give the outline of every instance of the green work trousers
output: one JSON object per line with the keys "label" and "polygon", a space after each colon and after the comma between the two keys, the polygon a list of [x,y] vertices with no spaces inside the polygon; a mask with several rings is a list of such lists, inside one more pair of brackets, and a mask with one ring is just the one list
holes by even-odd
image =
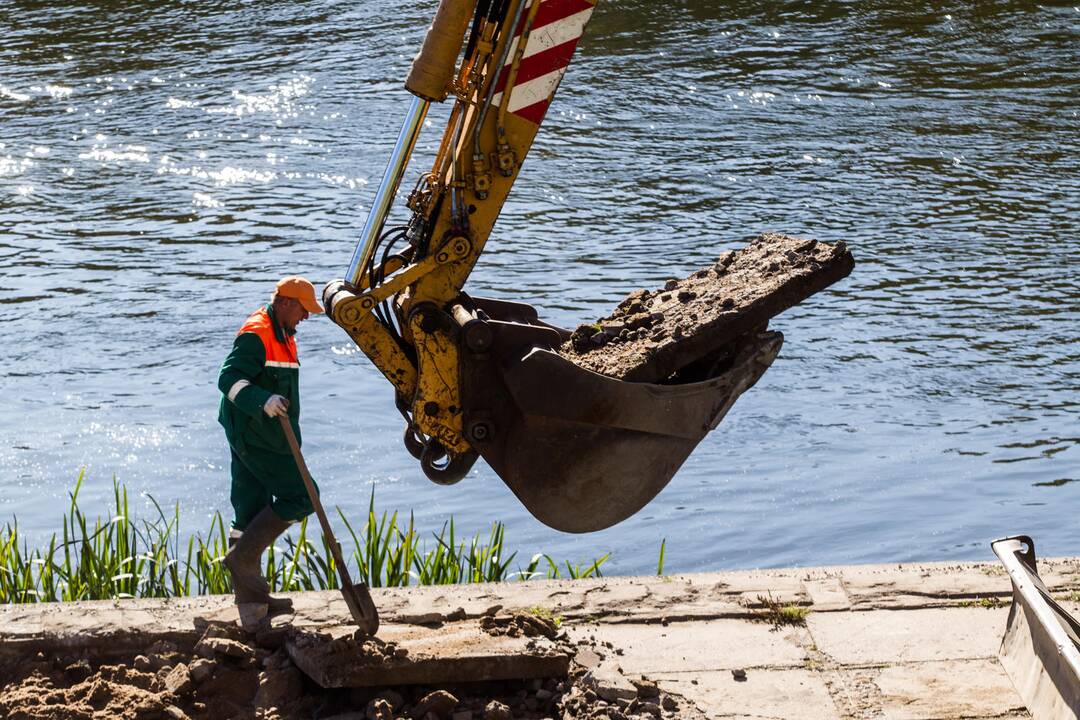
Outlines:
{"label": "green work trousers", "polygon": [[230,498],[235,516],[232,527],[242,531],[263,508],[269,504],[277,516],[286,521],[298,521],[314,511],[298,468],[291,454],[282,454],[263,451],[238,453],[233,448],[231,466],[231,487]]}

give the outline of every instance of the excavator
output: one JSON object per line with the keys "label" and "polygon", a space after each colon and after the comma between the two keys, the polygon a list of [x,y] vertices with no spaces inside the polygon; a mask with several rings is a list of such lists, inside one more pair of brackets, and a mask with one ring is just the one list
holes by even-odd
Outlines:
{"label": "excavator", "polygon": [[[591,372],[565,359],[557,351],[572,333],[541,320],[532,305],[469,295],[463,288],[486,244],[595,7],[596,0],[442,0],[404,85],[413,97],[344,279],[329,282],[322,293],[329,318],[343,329],[393,386],[397,408],[405,422],[404,444],[431,482],[447,485],[459,482],[481,456],[536,518],[559,531],[581,533],[603,529],[632,516],[663,489],[702,438],[720,422],[737,398],[757,381],[777,355],[783,337],[778,333],[749,333],[738,340],[730,362],[710,364],[711,372],[677,373],[663,383],[629,382]],[[385,227],[431,102],[453,102],[431,170],[421,174],[405,201],[410,217],[402,227]]]}
{"label": "excavator", "polygon": [[[737,398],[760,378],[778,354],[783,335],[758,327],[725,344],[722,363],[697,353],[662,382],[630,382],[591,372],[558,353],[572,333],[542,321],[528,304],[471,296],[462,289],[480,256],[596,4],[596,0],[442,0],[404,86],[414,96],[344,279],[330,282],[322,293],[327,312],[391,383],[405,424],[404,444],[430,480],[440,484],[456,484],[481,456],[536,518],[557,530],[580,533],[603,529],[632,516],[661,491],[704,436],[718,425]],[[1036,573],[1033,541],[1020,535],[993,543],[1013,582],[1014,598],[1000,656],[1034,717],[1080,717],[1080,625],[1058,606]],[[384,228],[430,104],[452,98],[453,106],[431,170],[421,175],[406,200],[411,217],[403,227]],[[345,598],[362,631],[375,634],[379,617],[365,585]]]}

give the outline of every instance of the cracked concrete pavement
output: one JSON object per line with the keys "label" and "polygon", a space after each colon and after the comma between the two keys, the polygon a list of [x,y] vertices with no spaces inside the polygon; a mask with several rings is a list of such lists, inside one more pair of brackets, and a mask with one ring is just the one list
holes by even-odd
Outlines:
{"label": "cracked concrete pavement", "polygon": [[[922,563],[744,571],[657,577],[637,577],[372,590],[387,634],[407,647],[411,640],[437,654],[440,642],[490,614],[541,610],[559,617],[570,641],[591,643],[598,651],[592,660],[633,680],[645,675],[667,692],[683,696],[710,718],[830,720],[850,719],[927,720],[1026,718],[1030,716],[996,658],[1012,593],[1008,577],[996,563]],[[130,600],[0,607],[0,653],[108,646],[118,653],[159,638],[196,638],[198,619],[235,615],[228,596],[160,600]],[[301,629],[333,633],[348,630],[348,611],[337,592],[292,593],[296,614],[286,620]],[[1072,613],[1080,611],[1080,558],[1040,559],[1041,576]],[[765,618],[764,599],[807,609],[802,625],[774,625]],[[515,653],[515,645],[502,642],[500,652]]]}

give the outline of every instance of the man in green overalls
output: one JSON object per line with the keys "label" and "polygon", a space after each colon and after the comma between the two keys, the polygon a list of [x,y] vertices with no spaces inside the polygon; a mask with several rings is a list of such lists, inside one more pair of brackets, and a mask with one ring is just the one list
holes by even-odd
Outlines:
{"label": "man in green overalls", "polygon": [[289,599],[271,597],[260,563],[262,554],[291,523],[297,521],[314,511],[278,418],[287,416],[299,441],[299,367],[295,338],[296,326],[313,313],[322,313],[312,283],[297,275],[278,281],[271,302],[254,312],[238,331],[232,349],[221,368],[217,385],[222,392],[219,414],[231,451],[231,500],[235,515],[230,536],[230,547],[224,561],[231,573],[237,603],[266,603],[272,613],[292,609]]}

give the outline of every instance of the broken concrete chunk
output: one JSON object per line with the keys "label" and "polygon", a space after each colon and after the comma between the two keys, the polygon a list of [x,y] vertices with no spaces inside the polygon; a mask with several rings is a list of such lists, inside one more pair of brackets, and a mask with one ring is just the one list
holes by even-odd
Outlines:
{"label": "broken concrete chunk", "polygon": [[659,689],[657,683],[643,676],[638,679],[631,679],[631,682],[635,687],[637,691],[637,697],[642,699],[659,697]]}
{"label": "broken concrete chunk", "polygon": [[212,659],[216,655],[222,655],[248,661],[255,661],[256,653],[254,649],[238,641],[226,638],[206,637],[197,644],[195,648],[196,653],[204,657]]}
{"label": "broken concrete chunk", "polygon": [[629,701],[636,698],[639,690],[614,666],[609,664],[601,664],[588,672],[583,679],[583,683],[592,689],[601,698],[609,702],[615,702],[621,698]]}
{"label": "broken concrete chunk", "polygon": [[212,676],[218,664],[213,660],[202,658],[196,658],[188,667],[189,673],[192,680],[196,683],[200,683]]}
{"label": "broken concrete chunk", "polygon": [[580,648],[573,659],[575,663],[585,668],[593,668],[599,665],[601,658],[595,651],[589,648]]}
{"label": "broken concrete chunk", "polygon": [[[696,271],[683,280],[668,280],[662,293],[645,295],[645,291],[636,291],[609,316],[579,328],[571,339],[559,348],[559,354],[587,370],[630,382],[661,382],[694,363],[715,358],[744,335],[765,327],[771,318],[850,274],[855,262],[843,242],[828,244],[767,232],[742,249],[723,254],[713,266],[714,273]],[[649,298],[648,308],[652,321],[648,335],[608,330],[627,327],[642,297]],[[592,334],[584,328],[597,328]]]}
{"label": "broken concrete chunk", "polygon": [[166,692],[178,696],[187,694],[192,689],[192,679],[190,675],[189,669],[185,664],[180,663],[170,670],[164,679],[163,685]]}

